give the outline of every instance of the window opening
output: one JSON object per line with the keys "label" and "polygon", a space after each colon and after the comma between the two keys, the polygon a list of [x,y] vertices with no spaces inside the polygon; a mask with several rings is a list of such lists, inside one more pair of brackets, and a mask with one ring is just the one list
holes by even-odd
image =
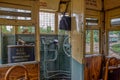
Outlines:
{"label": "window opening", "polygon": [[86,18],[86,25],[89,26],[97,26],[98,24],[98,19],[96,18]]}
{"label": "window opening", "polygon": [[0,18],[5,19],[10,19],[23,20],[31,20],[31,11],[29,10],[18,9],[12,8],[0,7]]}
{"label": "window opening", "polygon": [[44,12],[40,12],[39,14],[40,16],[39,20],[40,18],[39,22],[40,20],[40,32],[43,33],[51,33],[55,32],[55,13]]}
{"label": "window opening", "polygon": [[87,30],[86,33],[86,53],[89,54],[89,53],[92,54],[98,54],[99,52],[99,30]]}
{"label": "window opening", "polygon": [[115,18],[111,19],[111,26],[114,26],[112,27],[116,26],[120,26],[120,18]]}
{"label": "window opening", "polygon": [[109,34],[109,42],[108,40],[109,44],[108,42],[109,48],[109,56],[120,58],[120,31],[110,31]]}

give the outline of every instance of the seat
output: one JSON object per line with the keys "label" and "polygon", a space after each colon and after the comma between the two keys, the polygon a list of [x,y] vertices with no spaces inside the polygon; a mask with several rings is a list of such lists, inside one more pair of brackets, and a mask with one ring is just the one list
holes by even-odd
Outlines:
{"label": "seat", "polygon": [[120,80],[120,66],[117,64],[119,64],[119,60],[115,57],[106,57],[99,55],[89,55],[85,56],[85,72],[84,77],[85,75],[84,80]]}
{"label": "seat", "polygon": [[110,69],[111,71],[119,68],[118,65],[118,61],[116,57],[108,57],[106,61],[105,69],[104,80],[108,80],[108,76]]}
{"label": "seat", "polygon": [[[15,65],[15,66],[13,66],[8,69],[8,71],[6,72],[6,74],[5,74],[5,80],[29,80],[29,78],[28,78],[28,72],[26,68],[24,65]],[[18,76],[19,73],[19,71],[22,71],[23,70],[24,73],[22,73],[23,74]],[[14,75],[14,78],[10,79],[11,76],[11,74],[16,74]],[[17,71],[17,72],[16,72]],[[13,72],[14,72],[14,73]],[[16,72],[16,73],[15,73]]]}

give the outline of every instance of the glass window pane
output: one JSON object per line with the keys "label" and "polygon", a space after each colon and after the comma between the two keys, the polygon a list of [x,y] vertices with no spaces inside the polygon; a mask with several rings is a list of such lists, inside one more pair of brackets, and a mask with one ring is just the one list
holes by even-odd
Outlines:
{"label": "glass window pane", "polygon": [[35,33],[35,28],[31,26],[28,27],[24,26],[19,26],[18,28],[18,32],[16,33],[25,34],[30,34]]}
{"label": "glass window pane", "polygon": [[[0,7],[0,18],[5,19],[9,19],[22,20],[31,20],[31,11],[29,10],[18,9],[12,8]],[[9,13],[9,14],[8,15],[8,13]]]}
{"label": "glass window pane", "polygon": [[[19,62],[34,61],[35,59],[34,53],[35,45],[35,34],[30,34],[35,32],[35,27],[26,26],[22,27],[24,26],[17,26],[1,25],[0,27],[1,31],[0,29],[1,32],[0,37],[0,49],[1,47],[0,51],[1,55],[2,55],[0,59],[0,64],[15,63]],[[14,29],[15,31],[15,29],[22,33],[25,33],[23,34],[15,34]]]}
{"label": "glass window pane", "polygon": [[99,31],[98,30],[94,30],[94,53],[99,53]]}
{"label": "glass window pane", "polygon": [[99,52],[99,30],[87,30],[86,33],[86,53],[94,54],[98,54]]}
{"label": "glass window pane", "polygon": [[31,17],[21,17],[17,16],[19,17],[11,16],[0,15],[0,18],[7,19],[11,19],[24,20],[31,20]]}
{"label": "glass window pane", "polygon": [[55,13],[41,12],[39,13],[40,19],[39,17],[40,23],[40,32],[43,33],[51,33],[55,32]]}
{"label": "glass window pane", "polygon": [[115,19],[111,19],[111,26],[120,26],[120,18],[113,18]]}
{"label": "glass window pane", "polygon": [[86,32],[86,53],[90,53],[90,36],[91,32],[92,31],[88,30]]}
{"label": "glass window pane", "polygon": [[12,33],[13,31],[13,26],[12,26],[6,25],[8,26],[1,26],[2,29],[2,33]]}
{"label": "glass window pane", "polygon": [[120,58],[120,31],[110,31],[109,34],[109,45],[108,43],[109,47],[109,56],[111,56],[115,57]]}
{"label": "glass window pane", "polygon": [[20,12],[31,13],[31,11],[30,10],[26,10],[20,9],[12,8],[0,7],[0,10],[3,11],[7,11],[16,12]]}
{"label": "glass window pane", "polygon": [[98,24],[98,19],[96,18],[86,18],[86,25],[89,26],[97,26]]}

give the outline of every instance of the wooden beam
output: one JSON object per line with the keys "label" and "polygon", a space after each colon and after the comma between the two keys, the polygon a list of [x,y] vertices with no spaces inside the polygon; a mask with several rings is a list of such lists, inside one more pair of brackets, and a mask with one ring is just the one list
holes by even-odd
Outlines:
{"label": "wooden beam", "polygon": [[93,51],[94,48],[94,44],[93,46],[94,42],[94,33],[93,32],[95,31],[91,30],[90,37],[90,54],[93,54],[94,53],[94,49]]}
{"label": "wooden beam", "polygon": [[25,26],[29,26],[33,25],[31,20],[18,20],[6,19],[0,19],[0,25],[12,25],[16,26],[14,25]]}
{"label": "wooden beam", "polygon": [[32,2],[34,1],[28,0],[0,0],[0,3],[8,3],[18,5],[28,6],[32,6]]}
{"label": "wooden beam", "polygon": [[31,13],[27,13],[19,12],[5,11],[0,10],[0,15],[10,16],[14,16],[18,17],[16,16],[23,17],[31,17]]}
{"label": "wooden beam", "polygon": [[31,10],[31,7],[30,6],[26,6],[18,5],[7,3],[0,3],[0,7],[12,8],[19,9],[27,10]]}
{"label": "wooden beam", "polygon": [[[85,32],[84,28],[86,28],[84,26],[85,22],[84,24],[85,19],[84,21],[85,6],[84,8],[85,4],[84,5],[85,1],[86,0],[70,0],[72,1],[71,4],[71,16],[74,16],[75,18],[76,19],[72,18],[71,22],[72,20],[71,24],[72,22],[71,37],[71,41],[72,49],[71,47],[72,51],[71,49],[72,57],[72,58],[78,62],[78,63],[82,64],[83,62],[83,60],[85,52]],[[80,80],[79,78],[78,80]]]}
{"label": "wooden beam", "polygon": [[2,45],[3,47],[2,43],[3,45],[2,34],[2,27],[0,25],[0,65],[2,62],[2,48],[3,50]]}
{"label": "wooden beam", "polygon": [[32,6],[32,22],[34,23],[35,29],[35,36],[36,34],[35,39],[35,57],[36,61],[40,61],[40,33],[39,20],[39,9],[40,11],[39,6],[39,2],[38,1],[34,1],[33,5]]}
{"label": "wooden beam", "polygon": [[68,2],[72,0],[70,0],[60,0],[60,2]]}
{"label": "wooden beam", "polygon": [[58,13],[56,11],[55,16],[55,34],[58,34]]}
{"label": "wooden beam", "polygon": [[87,25],[86,30],[98,30],[102,27],[100,26],[88,26]]}

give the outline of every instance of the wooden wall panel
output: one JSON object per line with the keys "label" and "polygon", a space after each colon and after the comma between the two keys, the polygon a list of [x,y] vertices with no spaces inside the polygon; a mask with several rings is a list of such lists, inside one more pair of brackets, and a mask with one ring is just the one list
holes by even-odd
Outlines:
{"label": "wooden wall panel", "polygon": [[[106,20],[105,21],[105,27],[106,31],[111,30],[120,30],[120,26],[114,27],[111,25],[111,19],[118,18],[120,17],[120,8],[116,8],[118,9],[114,9],[112,10],[106,11],[105,16]],[[107,35],[107,34],[106,33],[106,35]]]}
{"label": "wooden wall panel", "polygon": [[17,25],[22,26],[20,25],[25,26],[32,26],[33,24],[34,23],[30,20],[16,20],[4,19],[0,19],[0,25]]}
{"label": "wooden wall panel", "polygon": [[[41,71],[39,70],[39,64],[35,62],[35,63],[27,63],[27,64],[22,64],[25,65],[28,71],[28,73],[30,80],[41,80],[39,79],[39,72]],[[0,67],[0,80],[6,80],[4,79],[5,75],[8,69],[12,66],[7,66],[5,65],[4,67],[2,66],[2,67]],[[14,77],[16,77],[17,75],[23,75],[23,73],[21,73],[21,70],[19,70],[19,68],[18,69],[15,69],[15,71],[14,71],[15,73],[12,74],[10,78],[10,80],[14,80]],[[14,65],[11,65],[14,66]],[[19,65],[19,64],[18,64]],[[20,72],[20,73],[19,73]]]}
{"label": "wooden wall panel", "polygon": [[85,6],[84,8],[85,4],[84,6],[85,1],[83,0],[72,0],[72,9],[71,7],[72,13],[80,14],[84,14]]}
{"label": "wooden wall panel", "polygon": [[101,55],[89,55],[85,57],[85,67],[84,76],[84,80],[99,80],[101,71],[102,59],[103,59]]}
{"label": "wooden wall panel", "polygon": [[98,24],[99,25],[90,27],[86,26],[88,30],[89,29],[100,29],[102,26],[102,16],[100,15],[102,15],[100,11],[92,10],[88,10],[88,8],[85,12],[85,17],[88,18],[94,18],[98,19]]}
{"label": "wooden wall panel", "polygon": [[84,35],[83,31],[85,30],[83,29],[84,23],[84,10],[85,12],[84,4],[84,0],[72,0],[72,9],[71,7],[72,12],[71,13],[74,18],[72,18],[72,23],[71,38],[72,52],[72,58],[76,60],[78,62],[82,64],[84,62],[82,61],[84,56],[83,57],[84,53],[83,48],[84,42],[83,38],[84,40],[84,36],[82,35]]}
{"label": "wooden wall panel", "polygon": [[96,17],[96,18],[100,17],[100,12],[99,11],[91,10],[86,10],[85,13],[85,17],[89,17],[87,18],[92,17]]}
{"label": "wooden wall panel", "polygon": [[85,1],[86,7],[87,9],[100,10],[102,9],[102,4],[101,0],[85,0],[86,2]]}
{"label": "wooden wall panel", "polygon": [[82,42],[83,42],[82,38],[82,34],[75,32],[72,34],[72,41],[71,39],[72,45],[72,58],[73,58],[80,63],[82,63],[83,59],[83,54],[84,56],[83,51],[83,47]]}
{"label": "wooden wall panel", "polygon": [[26,6],[31,6],[33,1],[31,0],[16,0],[18,1],[14,0],[0,0],[0,3],[6,3],[19,5]]}
{"label": "wooden wall panel", "polygon": [[120,0],[104,0],[104,2],[105,10],[110,9],[117,7],[119,7],[120,5]]}

